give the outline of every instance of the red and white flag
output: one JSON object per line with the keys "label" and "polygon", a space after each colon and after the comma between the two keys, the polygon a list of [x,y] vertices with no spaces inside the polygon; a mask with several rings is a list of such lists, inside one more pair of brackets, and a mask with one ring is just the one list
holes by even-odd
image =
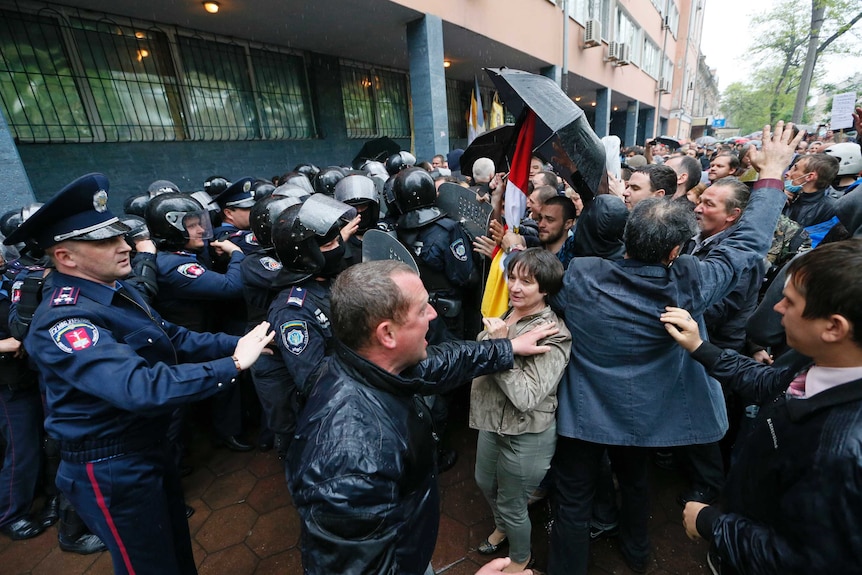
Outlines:
{"label": "red and white flag", "polygon": [[509,230],[517,231],[526,208],[526,198],[528,193],[529,173],[532,154],[536,116],[532,110],[528,110],[518,135],[515,152],[512,161],[505,192],[505,202],[504,213]]}

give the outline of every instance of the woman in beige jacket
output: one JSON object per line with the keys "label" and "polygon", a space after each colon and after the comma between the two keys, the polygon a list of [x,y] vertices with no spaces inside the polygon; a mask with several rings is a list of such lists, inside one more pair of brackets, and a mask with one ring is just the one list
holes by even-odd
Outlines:
{"label": "woman in beige jacket", "polygon": [[477,547],[480,554],[493,554],[508,541],[512,563],[503,572],[522,570],[531,560],[530,532],[531,526],[527,507],[529,496],[539,484],[549,467],[556,445],[555,411],[557,407],[556,390],[568,361],[571,348],[571,336],[563,321],[555,315],[545,301],[562,286],[563,267],[555,255],[539,247],[511,254],[506,262],[510,307],[501,318],[484,318],[485,330],[478,336],[479,340],[504,337],[513,338],[539,324],[555,323],[560,332],[539,343],[551,347],[548,353],[530,357],[516,357],[514,367],[510,370],[476,378],[472,384],[470,410],[470,426],[479,430],[476,460],[475,479],[494,512],[495,531]]}

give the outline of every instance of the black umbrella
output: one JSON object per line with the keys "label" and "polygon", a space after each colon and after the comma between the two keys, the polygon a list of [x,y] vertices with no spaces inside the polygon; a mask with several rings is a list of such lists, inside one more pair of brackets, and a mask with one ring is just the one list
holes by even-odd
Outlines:
{"label": "black umbrella", "polygon": [[550,163],[559,174],[569,182],[586,203],[591,201],[594,196],[607,186],[607,176],[605,170],[605,150],[601,141],[589,125],[583,112],[550,78],[521,71],[504,68],[486,68],[508,110],[516,117],[524,118],[526,109],[532,110],[537,118],[534,136],[533,152]]}
{"label": "black umbrella", "polygon": [[667,136],[661,136],[654,138],[654,142],[665,144],[669,148],[674,151],[680,148],[681,144],[677,139]]}
{"label": "black umbrella", "polygon": [[352,162],[352,167],[357,170],[361,168],[365,161],[371,160],[384,162],[388,157],[401,151],[401,146],[388,137],[380,137],[365,142],[363,146]]}
{"label": "black umbrella", "polygon": [[460,159],[460,172],[466,176],[472,176],[472,167],[477,158],[486,157],[493,161],[497,172],[508,172],[516,138],[515,125],[507,124],[481,134],[474,139],[466,149]]}

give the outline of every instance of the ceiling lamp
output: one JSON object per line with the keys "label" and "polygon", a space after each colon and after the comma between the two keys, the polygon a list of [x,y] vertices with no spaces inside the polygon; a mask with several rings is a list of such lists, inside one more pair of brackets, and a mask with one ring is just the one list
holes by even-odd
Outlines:
{"label": "ceiling lamp", "polygon": [[443,64],[444,68],[449,68],[451,65],[451,61],[447,60],[444,60]]}
{"label": "ceiling lamp", "polygon": [[204,9],[209,13],[215,14],[219,11],[220,7],[219,3],[211,0],[203,2]]}

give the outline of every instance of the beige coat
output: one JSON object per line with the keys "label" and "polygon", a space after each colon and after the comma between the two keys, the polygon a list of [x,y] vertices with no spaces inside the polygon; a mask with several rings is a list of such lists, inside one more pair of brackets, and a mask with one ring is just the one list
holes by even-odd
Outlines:
{"label": "beige coat", "polygon": [[[472,384],[469,423],[471,428],[509,435],[518,435],[526,433],[537,433],[547,430],[554,422],[557,405],[556,391],[569,359],[571,348],[571,335],[565,324],[548,306],[536,314],[523,318],[509,328],[508,337],[513,338],[542,323],[555,322],[560,333],[540,341],[539,345],[547,345],[552,348],[546,353],[527,357],[515,356],[513,369],[475,378]],[[489,339],[489,334],[485,330],[477,336],[479,341]],[[511,313],[511,309],[504,314],[504,319]]]}

